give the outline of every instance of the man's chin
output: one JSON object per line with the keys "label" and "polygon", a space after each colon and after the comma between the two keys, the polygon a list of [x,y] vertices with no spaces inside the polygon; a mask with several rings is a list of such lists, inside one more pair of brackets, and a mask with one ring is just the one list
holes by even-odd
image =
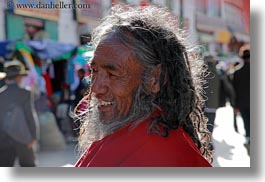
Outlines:
{"label": "man's chin", "polygon": [[103,124],[107,125],[112,124],[116,122],[120,122],[124,120],[126,118],[120,118],[113,116],[108,116],[101,114],[99,116],[99,121]]}
{"label": "man's chin", "polygon": [[99,121],[103,124],[107,125],[112,123],[116,120],[112,117],[110,116],[105,116],[102,114],[100,114],[99,119]]}
{"label": "man's chin", "polygon": [[100,122],[103,124],[107,125],[113,123],[115,121],[104,119],[100,119]]}

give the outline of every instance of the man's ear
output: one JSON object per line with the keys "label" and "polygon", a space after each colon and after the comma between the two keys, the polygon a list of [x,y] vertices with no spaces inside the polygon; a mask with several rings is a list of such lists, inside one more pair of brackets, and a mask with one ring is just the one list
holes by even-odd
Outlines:
{"label": "man's ear", "polygon": [[151,92],[155,94],[159,92],[160,90],[160,82],[161,68],[161,64],[159,64],[155,67],[157,68],[152,72],[152,74],[148,83],[148,88]]}

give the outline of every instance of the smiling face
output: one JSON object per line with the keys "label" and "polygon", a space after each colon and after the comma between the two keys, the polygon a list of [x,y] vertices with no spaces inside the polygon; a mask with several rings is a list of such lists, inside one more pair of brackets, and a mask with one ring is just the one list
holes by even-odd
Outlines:
{"label": "smiling face", "polygon": [[119,42],[113,35],[110,35],[100,43],[96,49],[91,65],[92,73],[92,79],[91,92],[95,94],[95,96],[98,100],[98,108],[100,116],[100,120],[104,123],[109,123],[123,119],[127,117],[133,104],[134,97],[137,89],[138,89],[141,82],[141,74],[142,72],[141,65],[133,58],[131,50]]}

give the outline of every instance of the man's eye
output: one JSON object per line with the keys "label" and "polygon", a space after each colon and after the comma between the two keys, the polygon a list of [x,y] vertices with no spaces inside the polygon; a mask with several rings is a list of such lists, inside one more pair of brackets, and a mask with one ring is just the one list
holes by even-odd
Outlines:
{"label": "man's eye", "polygon": [[91,68],[92,73],[95,73],[99,71],[95,68]]}
{"label": "man's eye", "polygon": [[109,74],[108,72],[109,77],[113,78],[118,76],[117,75],[113,73],[109,72]]}

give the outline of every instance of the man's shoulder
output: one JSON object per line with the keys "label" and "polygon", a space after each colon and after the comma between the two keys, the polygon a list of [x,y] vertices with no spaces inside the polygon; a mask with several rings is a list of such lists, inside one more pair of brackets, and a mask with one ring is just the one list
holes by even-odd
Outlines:
{"label": "man's shoulder", "polygon": [[24,88],[18,87],[8,87],[7,91],[9,95],[14,95],[15,93],[15,97],[22,99],[28,99],[30,97],[31,93],[32,92]]}
{"label": "man's shoulder", "polygon": [[101,166],[208,166],[208,164],[195,147],[194,149],[195,144],[190,141],[190,137],[180,128],[171,131],[168,137],[164,137],[154,134],[148,133],[147,125],[145,123],[141,123],[141,124],[132,129],[126,127],[121,130],[114,133],[97,142],[93,143],[86,158],[92,160],[90,165]]}
{"label": "man's shoulder", "polygon": [[152,142],[147,142],[147,144],[155,146],[159,146],[165,149],[171,150],[175,149],[176,151],[181,152],[182,149],[185,150],[189,148],[192,150],[197,149],[195,144],[189,135],[184,131],[182,127],[179,127],[179,128],[172,130],[170,130],[168,136],[164,137],[156,134],[148,133],[148,137],[146,137],[146,140],[150,140]]}
{"label": "man's shoulder", "polygon": [[127,151],[127,157],[123,164],[147,165],[147,166],[151,165],[158,166],[195,166],[206,165],[207,163],[203,157],[193,141],[189,135],[180,127],[180,128],[170,131],[167,137],[160,136],[156,134],[148,133],[149,132],[141,133],[142,131],[138,132],[138,135],[131,136],[131,140],[127,140],[126,148],[121,150]]}
{"label": "man's shoulder", "polygon": [[[177,129],[171,130],[169,131],[169,135],[166,137],[153,133],[148,130],[148,122],[145,122],[140,124],[134,128],[125,128],[117,133],[118,134],[114,133],[111,137],[113,139],[114,143],[120,143],[120,145],[128,145],[127,147],[129,148],[133,145],[137,146],[141,146],[141,149],[144,150],[156,151],[163,150],[163,152],[169,151],[174,151],[178,153],[182,153],[182,149],[185,153],[188,149],[192,152],[198,152],[198,150],[195,144],[189,135],[184,131],[182,127],[180,127]],[[124,144],[125,139],[127,141],[126,144]]]}
{"label": "man's shoulder", "polygon": [[30,95],[31,93],[31,91],[30,90],[25,88],[17,87],[17,91],[23,93],[21,94]]}

